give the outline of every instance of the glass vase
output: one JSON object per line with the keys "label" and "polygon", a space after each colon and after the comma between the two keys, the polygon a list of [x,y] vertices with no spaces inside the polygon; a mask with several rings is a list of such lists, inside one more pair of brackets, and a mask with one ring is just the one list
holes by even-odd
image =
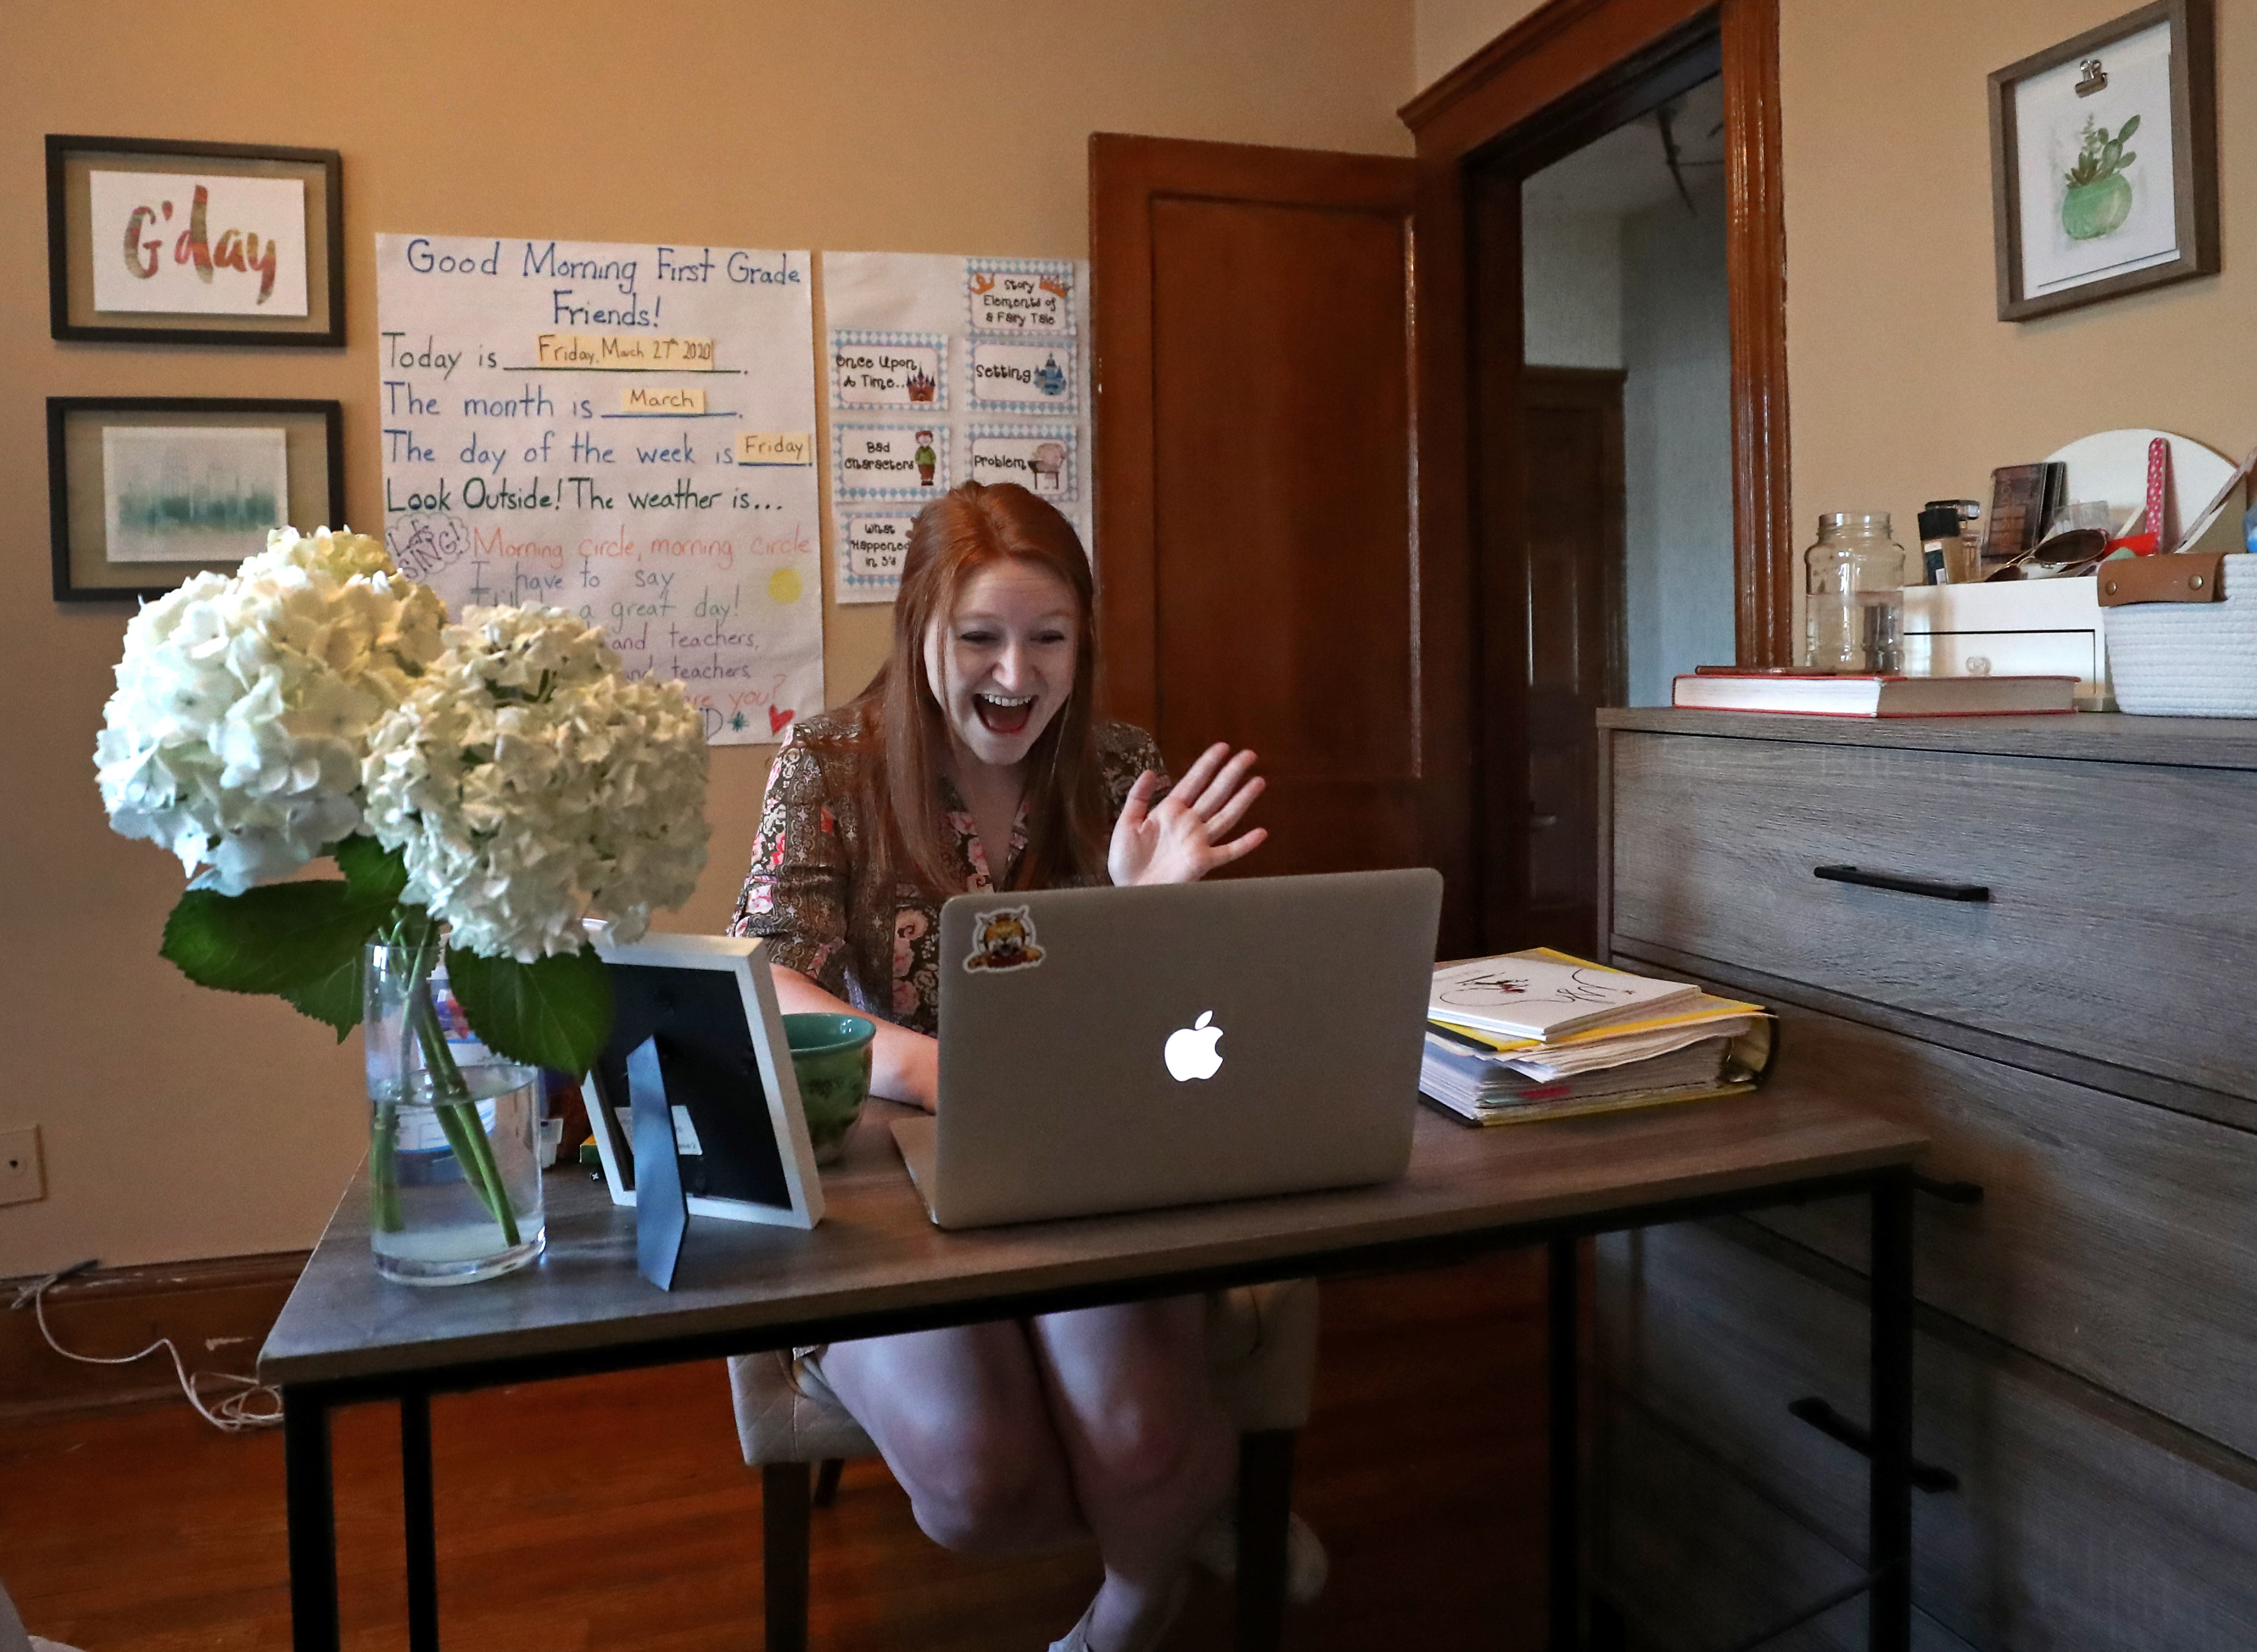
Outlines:
{"label": "glass vase", "polygon": [[364,1041],[372,1118],[370,1172],[371,1243],[377,1270],[387,1279],[418,1285],[465,1283],[507,1273],[535,1259],[546,1242],[539,1160],[540,1077],[537,1069],[494,1058],[478,1043],[445,988],[438,967],[444,950],[435,935],[421,944],[370,944],[364,971]]}

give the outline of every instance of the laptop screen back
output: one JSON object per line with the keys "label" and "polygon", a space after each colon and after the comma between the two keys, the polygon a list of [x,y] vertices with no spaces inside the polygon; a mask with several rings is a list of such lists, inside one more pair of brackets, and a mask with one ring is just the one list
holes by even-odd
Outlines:
{"label": "laptop screen back", "polygon": [[1442,879],[1419,869],[1153,886],[968,895],[949,901],[941,925],[941,1108],[932,1203],[945,1225],[1092,1212],[1390,1179],[1407,1162]]}

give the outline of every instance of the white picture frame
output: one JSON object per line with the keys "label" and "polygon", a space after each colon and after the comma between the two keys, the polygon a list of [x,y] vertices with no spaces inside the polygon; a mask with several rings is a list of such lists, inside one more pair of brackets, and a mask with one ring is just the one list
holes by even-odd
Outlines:
{"label": "white picture frame", "polygon": [[[763,942],[756,939],[655,934],[635,944],[618,944],[599,930],[591,936],[598,954],[612,969],[619,1018],[605,1054],[583,1081],[591,1127],[611,1201],[620,1207],[635,1204],[631,1133],[618,1117],[629,1105],[623,1081],[605,1076],[607,1063],[620,1062],[647,1019],[634,971],[686,971],[731,978],[743,1016],[741,1038],[727,1028],[727,1035],[743,1045],[761,1092],[754,1100],[782,1182],[774,1203],[691,1191],[685,1201],[691,1215],[811,1230],[823,1218],[823,1194]],[[677,1140],[683,1140],[683,1106],[676,1102]]]}

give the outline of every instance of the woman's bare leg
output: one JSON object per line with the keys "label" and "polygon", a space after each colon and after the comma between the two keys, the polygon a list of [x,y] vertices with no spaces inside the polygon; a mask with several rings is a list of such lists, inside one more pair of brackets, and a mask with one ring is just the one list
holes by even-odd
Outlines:
{"label": "woman's bare leg", "polygon": [[1162,1627],[1177,1602],[1188,1543],[1198,1524],[1218,1507],[1231,1484],[1235,1434],[1208,1381],[1205,1353],[1206,1299],[1198,1296],[1046,1316],[1030,1323],[1051,1411],[1082,1519],[1099,1543],[1107,1576],[1089,1616],[1089,1644],[1098,1652],[1143,1647]]}
{"label": "woman's bare leg", "polygon": [[1086,1540],[1089,1532],[1077,1511],[1065,1451],[1052,1426],[1043,1380],[1023,1324],[1005,1322],[833,1344],[822,1357],[821,1373],[876,1444],[909,1497],[919,1525],[937,1543],[965,1553],[1039,1553]]}

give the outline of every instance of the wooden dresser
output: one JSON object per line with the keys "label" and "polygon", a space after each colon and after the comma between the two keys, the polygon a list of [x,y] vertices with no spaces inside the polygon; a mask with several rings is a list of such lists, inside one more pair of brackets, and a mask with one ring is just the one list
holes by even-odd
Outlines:
{"label": "wooden dresser", "polygon": [[[1918,1212],[1915,1454],[1935,1472],[1915,1500],[1917,1646],[2045,1652],[2257,1649],[2257,723],[2099,717],[1878,722],[1653,710],[1601,713],[1601,936],[1616,962],[1764,1000],[1781,1015],[1781,1063],[1930,1136]],[[1668,1648],[1728,1648],[1863,1576],[1864,1462],[1836,1437],[1864,1421],[1864,1234],[1858,1210],[1820,1202],[1746,1221],[1684,1225],[1600,1243],[1593,1564],[1635,1623]],[[1765,1643],[1776,1648],[1863,1647],[1863,1606],[1852,1600]]]}

